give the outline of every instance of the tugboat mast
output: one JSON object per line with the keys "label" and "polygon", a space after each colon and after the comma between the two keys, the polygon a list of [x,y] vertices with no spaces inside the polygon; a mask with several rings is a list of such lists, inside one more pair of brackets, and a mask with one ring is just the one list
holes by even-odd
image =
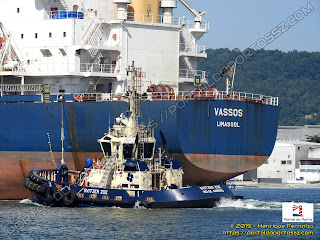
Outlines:
{"label": "tugboat mast", "polygon": [[129,106],[130,104],[129,111],[128,131],[128,136],[133,136],[137,134],[138,125],[137,110],[136,102],[138,95],[137,97],[137,92],[135,86],[136,85],[137,69],[134,65],[134,60],[131,67],[130,65],[128,69],[127,68],[128,76],[130,72],[131,74],[131,84],[129,92]]}

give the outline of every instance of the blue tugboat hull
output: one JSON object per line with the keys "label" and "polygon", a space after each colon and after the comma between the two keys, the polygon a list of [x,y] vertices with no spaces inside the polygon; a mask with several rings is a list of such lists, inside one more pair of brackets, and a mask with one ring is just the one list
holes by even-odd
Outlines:
{"label": "blue tugboat hull", "polygon": [[[77,196],[73,203],[67,206],[62,199],[64,194],[59,195],[51,202],[46,199],[46,193],[35,193],[40,202],[50,206],[65,207],[111,207],[132,208],[141,206],[147,208],[210,208],[215,207],[218,202],[223,198],[235,199],[243,199],[243,196],[235,196],[227,186],[223,184],[218,185],[206,186],[193,186],[181,189],[152,191],[143,191],[139,197],[131,197],[126,190],[114,189],[106,189],[83,187],[75,185],[70,185],[70,190],[77,192]],[[81,196],[84,191],[85,193]]]}

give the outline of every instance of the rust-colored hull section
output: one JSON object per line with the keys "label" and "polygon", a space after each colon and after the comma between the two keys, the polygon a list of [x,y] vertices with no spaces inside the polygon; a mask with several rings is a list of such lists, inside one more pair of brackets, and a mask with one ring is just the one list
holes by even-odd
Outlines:
{"label": "rust-colored hull section", "polygon": [[184,154],[185,156],[191,163],[200,168],[205,169],[212,171],[228,173],[240,172],[244,172],[249,171],[255,169],[265,163],[269,157],[267,156],[258,156],[236,155],[223,155],[215,154],[217,155],[207,154]]}
{"label": "rust-colored hull section", "polygon": [[241,174],[250,170],[255,169],[265,162],[269,157],[253,156],[240,156],[218,155],[185,154],[173,154],[174,158],[179,160],[184,172],[184,184],[207,185],[218,184]]}
{"label": "rust-colored hull section", "polygon": [[[0,161],[2,165],[0,169],[0,200],[13,200],[29,198],[35,195],[32,192],[26,189],[23,184],[24,179],[31,170],[36,169],[56,168],[60,164],[61,154],[59,153],[55,153],[53,154],[55,161],[51,160],[52,158],[50,153],[46,152],[0,152]],[[72,159],[72,153],[65,153],[65,158],[66,163],[70,169],[75,169],[74,163]]]}

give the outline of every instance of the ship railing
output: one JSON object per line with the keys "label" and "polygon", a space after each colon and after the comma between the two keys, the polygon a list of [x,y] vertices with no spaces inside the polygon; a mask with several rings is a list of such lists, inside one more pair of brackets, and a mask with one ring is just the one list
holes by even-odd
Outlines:
{"label": "ship railing", "polygon": [[56,170],[42,170],[44,171],[39,171],[40,178],[41,177],[47,179],[47,180],[55,182],[56,180]]}
{"label": "ship railing", "polygon": [[76,72],[76,69],[79,69],[79,64],[69,63],[32,63],[25,65],[25,68],[26,72],[30,72],[32,74],[48,74],[46,75],[53,74],[61,74],[65,73]]}
{"label": "ship railing", "polygon": [[[56,176],[57,170],[53,169],[50,169],[46,170],[42,170],[38,172],[39,176],[47,180],[54,182],[56,181]],[[76,182],[79,178],[81,172],[80,171],[76,171],[70,170],[68,172],[68,183],[72,184],[76,183]],[[64,180],[65,179],[62,179],[62,183]]]}
{"label": "ship railing", "polygon": [[164,167],[161,165],[160,160],[159,161],[155,161],[151,168],[151,172],[154,173],[160,173],[164,171]]}
{"label": "ship railing", "polygon": [[84,19],[85,15],[84,12],[72,11],[68,11],[62,10],[64,11],[58,10],[54,11],[46,11],[45,14],[44,19],[47,20],[65,19]]}
{"label": "ship railing", "polygon": [[128,12],[127,17],[127,21],[141,22],[144,23],[157,23],[162,24],[179,25],[179,26],[183,24],[184,20],[182,17],[172,17],[168,22],[164,15],[158,15],[148,14],[142,13]]}
{"label": "ship railing", "polygon": [[[258,94],[249,93],[241,92],[230,92],[214,90],[212,91],[193,91],[189,92],[187,91],[183,91],[178,93],[172,92],[150,92],[144,93],[139,97],[143,101],[173,101],[196,100],[204,100],[208,99],[217,100],[229,100],[247,102],[261,103],[267,105],[278,106],[279,102],[278,97],[266,96]],[[88,101],[105,102],[122,101],[128,101],[128,95],[125,93],[77,93],[79,94],[74,94],[74,98],[79,102]]]}
{"label": "ship railing", "polygon": [[[186,22],[184,23],[186,28],[191,29],[197,29],[197,27],[195,21],[190,20],[186,20],[188,21],[184,21]],[[200,27],[199,30],[208,31],[210,27],[210,23],[208,21],[204,20],[200,23]]]}
{"label": "ship railing", "polygon": [[[152,23],[156,24],[171,25],[181,26],[185,23],[185,18],[183,17],[174,17],[174,16],[169,18],[165,16],[161,15],[156,15],[152,14],[142,13],[128,12],[127,15],[127,20],[125,21],[129,21],[139,23],[148,23],[152,24]],[[107,22],[117,20],[117,14],[113,13],[109,13],[109,14],[104,20],[104,22]]]}
{"label": "ship railing", "polygon": [[206,53],[206,46],[204,45],[196,45],[188,44],[182,43],[184,44],[180,44],[180,51],[183,52],[187,52],[202,53]]}
{"label": "ship railing", "polygon": [[81,63],[80,66],[80,72],[93,72],[110,73],[115,73],[116,65],[112,64],[97,64],[85,63]]}
{"label": "ship railing", "polygon": [[[106,73],[115,73],[116,71],[116,65],[114,64],[106,64],[86,63],[82,63],[78,64],[72,63],[39,63],[32,63],[34,64],[29,64],[25,66],[25,71],[34,74],[61,74],[68,73],[73,72],[71,73],[81,72],[81,73],[85,72]],[[13,72],[20,72],[20,70],[18,69],[14,69]]]}
{"label": "ship railing", "polygon": [[3,92],[38,92],[42,91],[42,85],[40,84],[23,84],[25,85],[17,84],[0,84],[0,91]]}
{"label": "ship railing", "polygon": [[206,75],[206,71],[196,70],[182,69],[180,70],[179,71],[179,77],[181,78],[185,78],[189,79],[187,78],[194,79],[195,77],[196,76],[201,76],[201,79],[205,79],[207,78]]}

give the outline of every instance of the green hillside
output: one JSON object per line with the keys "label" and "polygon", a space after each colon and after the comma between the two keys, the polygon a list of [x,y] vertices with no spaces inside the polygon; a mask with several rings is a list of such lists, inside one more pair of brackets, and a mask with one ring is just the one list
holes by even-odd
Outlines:
{"label": "green hillside", "polygon": [[[234,90],[242,92],[255,93],[272,96],[279,96],[280,115],[279,125],[309,125],[320,124],[320,52],[312,52],[314,53],[293,51],[287,53],[276,50],[260,50],[242,64],[237,66]],[[209,75],[209,81],[213,81],[211,77],[214,73],[219,73],[220,69],[241,54],[240,50],[219,49],[215,50],[207,49],[208,58],[199,63],[198,69],[205,70]],[[222,80],[213,86],[221,90],[225,90],[225,81]]]}

